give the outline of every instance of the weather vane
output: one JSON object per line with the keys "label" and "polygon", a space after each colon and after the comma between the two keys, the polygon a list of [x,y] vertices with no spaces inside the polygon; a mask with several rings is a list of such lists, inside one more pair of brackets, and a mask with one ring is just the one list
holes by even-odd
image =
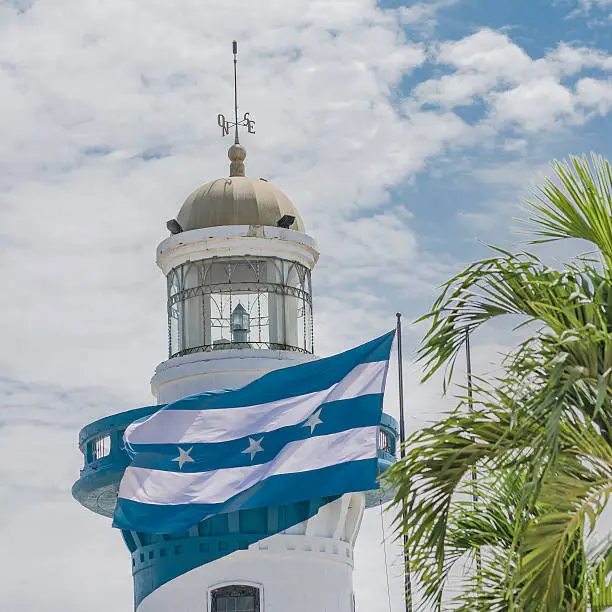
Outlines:
{"label": "weather vane", "polygon": [[235,128],[235,143],[239,145],[239,135],[238,130],[240,126],[247,128],[247,132],[253,134],[255,133],[255,121],[250,118],[250,114],[248,112],[244,113],[243,117],[239,122],[238,117],[237,84],[237,41],[233,41],[234,69],[234,121],[232,122],[227,120],[223,114],[218,114],[217,121],[222,130],[222,136],[225,136],[229,134],[231,128]]}

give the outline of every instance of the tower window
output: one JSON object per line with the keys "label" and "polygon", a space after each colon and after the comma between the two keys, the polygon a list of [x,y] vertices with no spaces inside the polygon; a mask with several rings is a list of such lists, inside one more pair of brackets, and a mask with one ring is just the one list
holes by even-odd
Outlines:
{"label": "tower window", "polygon": [[392,436],[387,431],[383,429],[379,429],[378,438],[378,450],[385,452],[391,455],[395,455],[395,451]]}
{"label": "tower window", "polygon": [[260,592],[258,588],[244,585],[232,585],[216,589],[212,593],[211,597],[212,603],[212,612],[260,612]]}
{"label": "tower window", "polygon": [[110,436],[106,435],[95,439],[92,444],[92,460],[95,461],[107,456],[110,454]]}

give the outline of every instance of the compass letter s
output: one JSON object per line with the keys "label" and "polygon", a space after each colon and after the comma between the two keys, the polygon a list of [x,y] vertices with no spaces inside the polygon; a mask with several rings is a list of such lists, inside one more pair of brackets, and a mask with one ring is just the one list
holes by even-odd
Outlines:
{"label": "compass letter s", "polygon": [[255,134],[255,121],[251,119],[250,120],[250,115],[247,111],[244,115],[243,121],[247,128],[248,133]]}

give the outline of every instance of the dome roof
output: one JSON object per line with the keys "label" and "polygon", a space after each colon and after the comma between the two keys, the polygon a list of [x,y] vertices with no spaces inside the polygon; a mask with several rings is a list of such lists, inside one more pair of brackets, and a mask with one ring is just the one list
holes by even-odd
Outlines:
{"label": "dome roof", "polygon": [[176,219],[184,231],[202,228],[230,225],[260,225],[276,227],[280,219],[286,214],[296,219],[289,229],[305,232],[303,222],[297,210],[285,194],[264,179],[254,179],[244,176],[231,176],[212,181],[195,190],[185,201]]}

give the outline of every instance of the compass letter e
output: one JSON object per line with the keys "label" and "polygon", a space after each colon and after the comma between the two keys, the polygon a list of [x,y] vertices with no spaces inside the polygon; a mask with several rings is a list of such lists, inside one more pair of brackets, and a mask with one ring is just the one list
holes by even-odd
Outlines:
{"label": "compass letter e", "polygon": [[250,118],[250,115],[247,111],[244,115],[243,121],[247,128],[248,133],[255,134],[255,121]]}

